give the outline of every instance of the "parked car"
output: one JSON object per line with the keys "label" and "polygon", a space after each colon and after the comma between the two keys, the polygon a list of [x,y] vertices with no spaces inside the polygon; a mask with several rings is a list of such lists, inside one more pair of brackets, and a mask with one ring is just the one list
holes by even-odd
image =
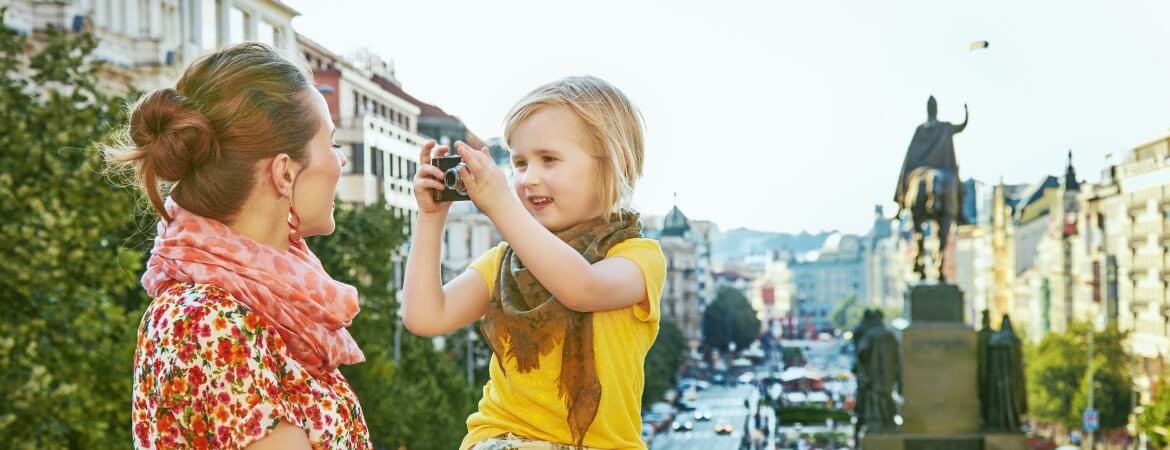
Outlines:
{"label": "parked car", "polygon": [[655,434],[655,427],[651,424],[647,423],[643,423],[641,435],[642,442],[648,443],[652,440]]}

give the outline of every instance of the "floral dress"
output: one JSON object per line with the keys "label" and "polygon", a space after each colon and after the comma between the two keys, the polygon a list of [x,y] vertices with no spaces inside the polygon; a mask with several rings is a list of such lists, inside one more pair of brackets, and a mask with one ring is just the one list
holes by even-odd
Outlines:
{"label": "floral dress", "polygon": [[204,448],[242,448],[264,437],[282,420],[304,429],[314,448],[367,449],[371,447],[363,414],[355,394],[338,370],[315,378],[294,360],[276,330],[221,288],[203,284],[177,284],[152,301],[142,318],[135,357],[132,417],[134,447],[143,449]]}

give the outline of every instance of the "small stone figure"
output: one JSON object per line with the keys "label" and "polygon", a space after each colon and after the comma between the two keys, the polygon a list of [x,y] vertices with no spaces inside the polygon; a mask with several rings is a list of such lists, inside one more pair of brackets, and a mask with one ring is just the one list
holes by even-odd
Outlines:
{"label": "small stone figure", "polygon": [[856,350],[858,391],[856,412],[858,419],[857,432],[874,433],[893,432],[897,429],[894,418],[897,413],[893,397],[894,390],[900,378],[900,363],[899,344],[895,335],[883,323],[884,316],[881,311],[869,311],[858,330],[864,329],[864,334],[858,341]]}
{"label": "small stone figure", "polygon": [[981,400],[986,404],[987,416],[985,427],[988,431],[1021,432],[1021,419],[1027,412],[1026,388],[1020,338],[1014,333],[1009,316],[1004,315],[1000,330],[993,334],[990,339],[987,352],[987,386],[986,395]]}

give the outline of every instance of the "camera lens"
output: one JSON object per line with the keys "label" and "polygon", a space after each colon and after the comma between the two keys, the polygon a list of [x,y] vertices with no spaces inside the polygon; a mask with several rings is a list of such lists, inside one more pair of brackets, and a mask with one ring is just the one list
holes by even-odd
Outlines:
{"label": "camera lens", "polygon": [[460,170],[466,166],[462,163],[460,163],[454,167],[449,169],[445,172],[444,181],[445,184],[448,189],[452,189],[461,194],[466,194],[464,183],[460,175]]}

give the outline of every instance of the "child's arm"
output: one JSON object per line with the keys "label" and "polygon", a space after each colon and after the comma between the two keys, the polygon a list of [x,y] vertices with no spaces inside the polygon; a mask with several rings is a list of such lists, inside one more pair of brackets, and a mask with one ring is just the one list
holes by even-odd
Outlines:
{"label": "child's arm", "polygon": [[[433,190],[445,188],[441,181],[443,174],[430,163],[432,150],[435,146],[433,141],[424,145],[420,159],[420,167],[415,179],[415,193],[420,210],[406,267],[403,288],[403,324],[414,334],[422,336],[434,336],[446,334],[471,324],[485,313],[489,300],[489,293],[484,278],[474,270],[467,270],[445,286],[441,284],[440,271],[441,238],[450,203],[436,203],[433,199]],[[439,147],[434,150],[439,155],[446,153],[446,147]]]}
{"label": "child's arm", "polygon": [[641,303],[648,310],[645,278],[640,268],[631,260],[619,257],[606,258],[591,265],[577,251],[554,235],[529,214],[509,191],[503,173],[495,167],[485,151],[477,151],[459,142],[456,147],[473,175],[466,180],[468,194],[476,204],[492,221],[510,246],[542,285],[566,307],[579,312],[588,312],[618,309]]}

